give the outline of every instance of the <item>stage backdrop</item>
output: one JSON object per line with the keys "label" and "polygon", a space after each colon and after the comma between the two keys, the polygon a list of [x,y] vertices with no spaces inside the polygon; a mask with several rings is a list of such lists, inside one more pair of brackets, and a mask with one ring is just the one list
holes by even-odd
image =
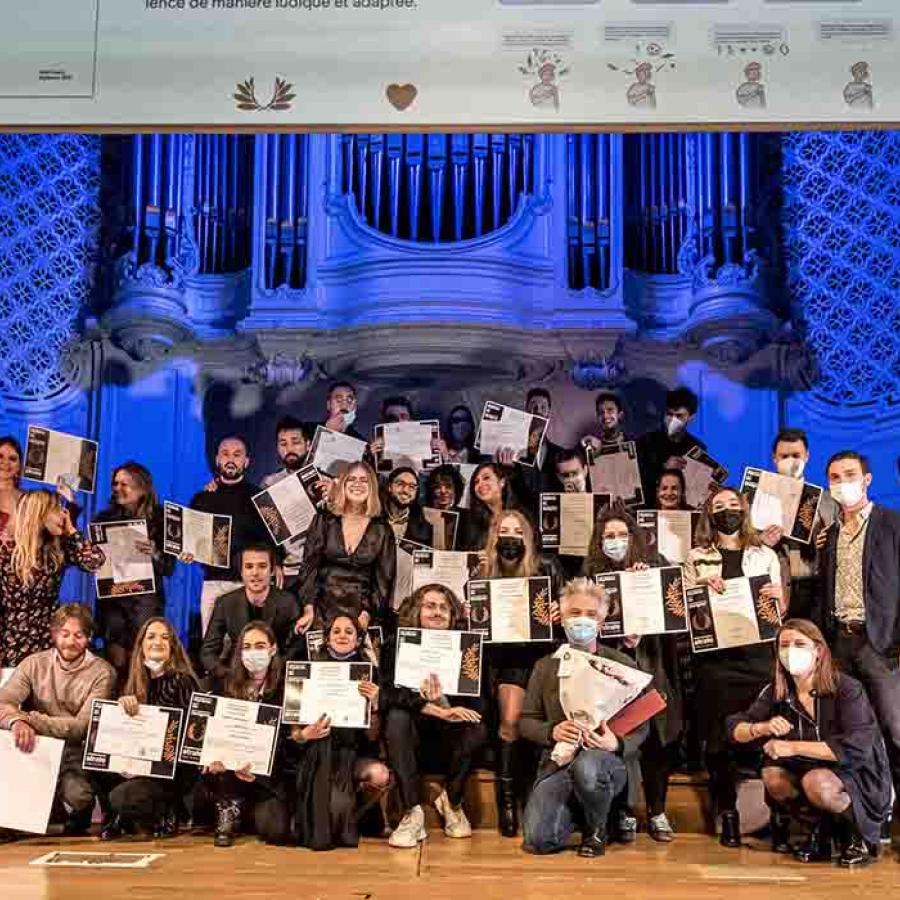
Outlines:
{"label": "stage backdrop", "polygon": [[250,129],[282,125],[393,127],[554,124],[658,126],[662,124],[868,123],[900,121],[900,57],[897,52],[897,3],[893,0],[407,0],[29,0],[15,4],[15,14],[0,34],[0,122],[17,125],[236,125]]}
{"label": "stage backdrop", "polygon": [[[100,440],[100,490],[84,500],[89,515],[106,502],[112,466],[132,457],[150,465],[161,496],[185,502],[209,477],[210,453],[218,437],[234,428],[246,432],[254,445],[253,477],[274,468],[274,422],[285,412],[319,419],[328,378],[350,378],[360,385],[362,428],[376,423],[378,402],[388,393],[407,392],[423,415],[443,415],[460,400],[478,411],[486,398],[519,405],[529,387],[544,384],[554,395],[553,441],[572,444],[590,425],[596,390],[613,386],[625,395],[634,432],[657,424],[665,388],[686,383],[702,397],[696,429],[738,482],[743,465],[767,465],[772,438],[780,424],[807,428],[812,442],[811,479],[822,481],[824,460],[834,450],[854,446],[873,457],[876,498],[898,506],[897,456],[900,442],[900,135],[889,132],[848,133],[589,135],[480,134],[162,135],[127,137],[0,135],[0,429],[22,436],[31,421]],[[180,564],[169,585],[170,609],[183,632],[189,626],[197,575]],[[64,596],[92,597],[89,580],[71,578]]]}

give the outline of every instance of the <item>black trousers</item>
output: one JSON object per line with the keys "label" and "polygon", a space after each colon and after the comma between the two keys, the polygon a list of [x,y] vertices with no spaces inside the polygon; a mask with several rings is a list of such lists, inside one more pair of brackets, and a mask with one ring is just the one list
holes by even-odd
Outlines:
{"label": "black trousers", "polygon": [[394,774],[402,806],[405,811],[421,803],[419,772],[446,775],[445,788],[451,805],[458,806],[462,800],[467,776],[471,769],[474,758],[486,741],[487,733],[483,723],[447,722],[399,708],[391,708],[386,715],[385,736],[389,766]]}
{"label": "black trousers", "polygon": [[640,767],[648,818],[665,812],[670,772],[672,768],[672,759],[676,745],[663,745],[655,724],[651,722],[648,737],[640,747]]}
{"label": "black trousers", "polygon": [[290,815],[286,792],[279,783],[268,779],[257,778],[254,782],[244,782],[237,778],[233,772],[226,772],[221,775],[210,776],[213,794],[217,802],[236,802],[241,809],[242,816],[246,823],[251,815],[255,832],[261,840],[271,844],[284,844],[290,840]]}
{"label": "black trousers", "polygon": [[134,777],[120,782],[108,792],[108,803],[111,811],[129,822],[142,827],[151,828],[176,806],[180,793],[175,781],[143,777]]}

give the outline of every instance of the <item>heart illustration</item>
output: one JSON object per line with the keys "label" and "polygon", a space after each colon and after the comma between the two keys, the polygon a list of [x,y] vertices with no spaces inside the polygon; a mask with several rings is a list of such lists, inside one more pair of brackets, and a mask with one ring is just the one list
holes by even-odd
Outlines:
{"label": "heart illustration", "polygon": [[406,109],[412,104],[416,97],[418,92],[414,84],[407,83],[401,84],[393,83],[388,85],[385,92],[388,100],[397,110],[402,111]]}

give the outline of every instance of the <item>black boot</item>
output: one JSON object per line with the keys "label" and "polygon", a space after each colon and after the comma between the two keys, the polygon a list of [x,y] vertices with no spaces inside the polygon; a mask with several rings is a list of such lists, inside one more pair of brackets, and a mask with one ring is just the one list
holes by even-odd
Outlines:
{"label": "black boot", "polygon": [[830,862],[832,858],[832,825],[830,817],[826,816],[818,819],[813,825],[806,842],[800,847],[795,849],[795,856],[802,863]]}
{"label": "black boot", "polygon": [[86,835],[89,831],[92,821],[93,805],[84,811],[70,813],[66,819],[63,828],[63,835],[67,837],[76,837]]}
{"label": "black boot", "polygon": [[240,804],[236,801],[216,801],[216,824],[214,840],[214,847],[231,847],[234,841],[234,836],[238,828],[240,817]]}
{"label": "black boot", "polygon": [[592,831],[587,831],[583,834],[581,844],[577,852],[579,856],[589,858],[595,858],[605,855],[607,839],[605,828],[598,828]]}
{"label": "black boot", "polygon": [[859,868],[870,864],[874,858],[867,843],[860,834],[858,829],[853,823],[843,820],[840,824],[840,847],[839,866],[846,868]]}
{"label": "black boot", "polygon": [[124,832],[123,823],[121,817],[117,814],[111,813],[103,822],[99,836],[101,841],[109,841],[114,840],[122,836]]}
{"label": "black boot", "polygon": [[164,839],[172,837],[176,835],[178,831],[178,825],[177,818],[174,811],[167,811],[154,826],[152,833],[153,839]]}
{"label": "black boot", "polygon": [[730,848],[739,848],[742,846],[739,814],[736,810],[727,810],[721,814],[721,830],[719,842],[722,846]]}
{"label": "black boot", "polygon": [[511,742],[501,741],[498,752],[497,803],[499,831],[505,837],[515,837],[518,833],[518,811],[513,768],[515,743]]}
{"label": "black boot", "polygon": [[772,810],[770,820],[770,824],[772,847],[772,852],[780,854],[792,854],[795,849],[790,841],[790,828],[791,820],[789,815],[780,810]]}

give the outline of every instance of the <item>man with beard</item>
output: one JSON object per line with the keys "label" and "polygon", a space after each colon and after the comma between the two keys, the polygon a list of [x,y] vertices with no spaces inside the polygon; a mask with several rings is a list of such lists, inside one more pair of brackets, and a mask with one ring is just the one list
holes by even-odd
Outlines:
{"label": "man with beard", "polygon": [[433,546],[434,530],[432,525],[426,521],[417,499],[419,488],[418,478],[414,468],[407,466],[396,467],[390,474],[383,491],[383,507],[388,521],[398,540],[405,539],[428,546]]}
{"label": "man with beard", "polygon": [[[232,521],[230,556],[230,565],[228,569],[204,565],[204,580],[200,604],[202,635],[206,632],[217,598],[240,587],[239,551],[250,543],[272,544],[271,539],[251,499],[261,489],[244,478],[251,462],[247,440],[238,435],[229,435],[219,440],[215,461],[215,478],[193,497],[189,504],[191,508],[210,514],[230,516]],[[284,574],[276,567],[276,582],[281,583]],[[182,561],[192,562],[194,558],[187,554]]]}
{"label": "man with beard", "polygon": [[595,405],[599,430],[599,434],[588,434],[582,440],[582,444],[598,451],[603,446],[622,444],[630,439],[623,429],[625,414],[620,397],[613,392],[602,392],[596,398]]}
{"label": "man with beard", "polygon": [[353,426],[356,420],[358,407],[356,389],[350,382],[340,381],[330,385],[326,399],[326,407],[327,417],[322,426],[332,431],[341,432],[349,436],[361,440],[365,439]]}
{"label": "man with beard", "polygon": [[51,622],[52,649],[35,653],[22,660],[0,692],[0,728],[11,731],[16,749],[24,754],[33,753],[38,735],[65,740],[57,787],[57,796],[67,815],[64,834],[84,834],[89,827],[97,792],[95,784],[82,768],[83,744],[90,721],[93,699],[113,699],[116,680],[115,670],[107,663],[87,650],[95,628],[89,609],[82,605],[68,604],[56,609]]}

